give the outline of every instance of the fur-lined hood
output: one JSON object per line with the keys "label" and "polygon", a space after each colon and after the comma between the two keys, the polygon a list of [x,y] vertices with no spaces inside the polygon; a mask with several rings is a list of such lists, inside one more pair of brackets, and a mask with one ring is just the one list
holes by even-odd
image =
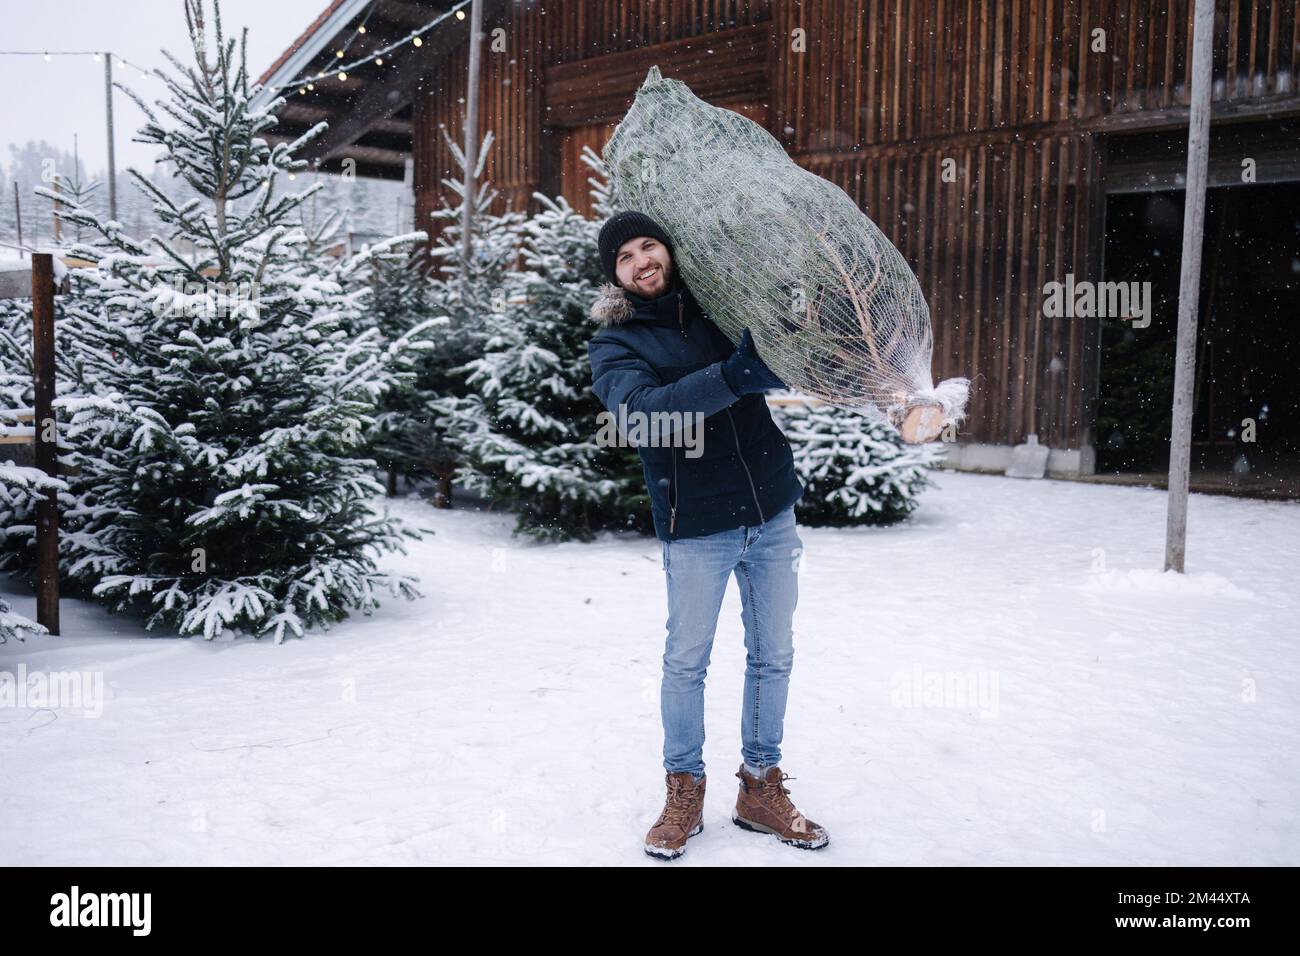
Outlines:
{"label": "fur-lined hood", "polygon": [[602,284],[590,311],[591,318],[603,327],[608,327],[626,322],[633,315],[634,309],[621,287],[609,282]]}

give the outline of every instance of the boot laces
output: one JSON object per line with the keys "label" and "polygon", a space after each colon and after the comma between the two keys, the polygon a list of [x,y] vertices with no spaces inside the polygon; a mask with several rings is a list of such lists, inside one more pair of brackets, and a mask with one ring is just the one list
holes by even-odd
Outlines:
{"label": "boot laces", "polygon": [[693,792],[692,786],[682,779],[668,777],[668,795],[665,807],[656,825],[671,823],[684,829],[687,824],[692,813],[691,801],[689,794]]}
{"label": "boot laces", "polygon": [[789,797],[789,790],[784,784],[784,780],[796,778],[782,770],[778,779],[769,782],[762,778],[758,778],[761,790],[760,790],[779,811],[792,818],[801,817],[802,815],[793,804]]}

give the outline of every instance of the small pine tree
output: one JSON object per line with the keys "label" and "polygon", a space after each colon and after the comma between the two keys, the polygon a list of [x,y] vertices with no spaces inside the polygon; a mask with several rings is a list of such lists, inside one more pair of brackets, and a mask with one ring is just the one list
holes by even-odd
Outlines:
{"label": "small pine tree", "polygon": [[488,341],[506,310],[506,277],[517,268],[524,213],[508,209],[500,214],[491,212],[499,193],[481,178],[493,139],[491,130],[484,136],[476,166],[477,193],[473,198],[472,240],[468,257],[463,248],[464,223],[463,208],[467,200],[467,159],[462,148],[442,129],[442,134],[461,176],[442,180],[457,201],[453,206],[444,197],[442,208],[429,214],[438,226],[439,241],[428,252],[433,265],[431,291],[433,314],[445,315],[449,321],[435,334],[435,348],[424,354],[416,386],[426,399],[430,428],[425,440],[430,467],[439,481],[433,502],[442,507],[450,504],[452,478],[472,465],[463,455],[462,436],[476,425],[478,404],[470,398],[474,390],[466,380],[468,363],[483,356]]}
{"label": "small pine tree", "polygon": [[[20,569],[28,561],[34,561],[34,537],[37,500],[51,490],[57,493],[66,491],[66,484],[33,467],[17,464],[11,457],[0,455],[0,571]],[[27,433],[32,426],[22,415],[31,411],[34,397],[31,369],[31,300],[0,300],[0,436]],[[0,596],[0,645],[12,638],[23,639],[23,635],[45,633],[45,628],[15,613],[5,599]],[[22,446],[0,444],[0,452]]]}
{"label": "small pine tree", "polygon": [[[46,633],[46,628],[14,612],[4,598],[0,596],[0,644],[5,644],[11,639],[23,640],[25,636]],[[4,466],[0,466],[1,472]]]}
{"label": "small pine tree", "polygon": [[648,528],[643,475],[634,449],[598,446],[596,440],[602,406],[591,389],[586,345],[592,331],[588,310],[602,281],[596,241],[599,225],[578,215],[561,196],[554,200],[537,193],[542,210],[522,226],[522,269],[506,275],[506,305],[483,356],[467,364],[469,384],[476,390],[461,409],[459,439],[472,468],[465,481],[470,487],[519,512],[517,531],[542,539],[591,538],[597,528]]}
{"label": "small pine tree", "polygon": [[930,483],[928,473],[943,456],[940,443],[913,445],[905,443],[895,428],[856,409],[841,408],[806,400],[772,406],[773,418],[791,443],[796,471],[806,490],[795,509],[800,521],[811,526],[878,525],[901,521],[917,507],[917,493]]}
{"label": "small pine tree", "polygon": [[307,165],[292,154],[325,129],[321,123],[293,143],[270,146],[262,136],[284,98],[255,109],[245,62],[247,30],[238,45],[222,35],[219,7],[214,2],[215,60],[210,62],[202,0],[186,0],[185,11],[196,64],[188,68],[165,51],[177,74],[155,70],[171,96],[158,105],[175,124],[167,126],[126,88],[149,119],[135,140],[159,146],[198,199],[175,202],[162,187],[132,169],[132,179],[151,199],[169,234],[142,245],[86,210],[72,206],[61,215],[99,234],[99,248],[74,246],[72,252],[99,260],[64,310],[85,384],[81,396],[59,398],[81,473],[71,480],[76,499],[62,556],[68,575],[114,608],[147,611],[146,624],[213,638],[227,629],[284,637],[375,607],[378,587],[413,598],[414,580],[377,571],[378,555],[403,548],[400,525],[372,508],[374,461],[360,456],[377,398],[392,385],[392,366],[410,338],[383,345],[373,330],[354,333],[364,303],[369,252],[323,268],[310,237],[290,220],[312,190],[295,195],[278,191],[279,178]]}
{"label": "small pine tree", "polygon": [[[74,207],[90,208],[97,197],[95,195],[100,185],[99,181],[94,179],[86,180],[81,179],[80,170],[76,169],[71,177],[56,173],[52,178],[54,190],[66,197],[68,202]],[[82,225],[73,223],[72,235],[63,237],[64,241],[81,242],[86,241],[88,237],[87,231]]]}
{"label": "small pine tree", "polygon": [[[370,453],[387,472],[389,495],[396,494],[399,476],[413,483],[434,474],[448,454],[442,449],[436,423],[439,412],[435,403],[447,363],[438,351],[448,343],[448,338],[435,326],[420,352],[411,358],[409,375],[384,395],[368,437]],[[396,340],[420,324],[427,323],[433,312],[433,284],[424,271],[425,259],[422,251],[407,254],[376,257],[372,277],[373,294],[367,314],[386,342]],[[436,316],[435,321],[445,327],[450,321],[448,316]]]}
{"label": "small pine tree", "polygon": [[[0,299],[0,430],[31,427],[31,423],[19,420],[16,413],[33,412],[35,400],[32,343],[32,304],[30,299]],[[45,487],[39,479],[8,482],[0,491],[0,573],[29,574],[35,567],[35,543],[36,509]],[[77,397],[86,393],[72,331],[68,323],[55,321],[56,398]],[[76,509],[77,499],[60,482],[59,499],[61,513],[66,514]],[[16,455],[24,466],[34,463],[34,455],[29,447]],[[19,449],[23,446],[0,445],[0,452]],[[69,273],[74,286],[80,281],[78,271]],[[33,471],[28,480],[42,473]],[[60,463],[71,463],[60,457]],[[1,463],[9,456],[0,456]]]}
{"label": "small pine tree", "polygon": [[[16,508],[27,509],[28,502],[51,491],[58,493],[65,490],[67,486],[62,480],[50,477],[36,468],[20,466],[10,461],[0,461],[0,514],[11,512]],[[1,595],[0,597],[0,644],[4,644],[11,638],[22,640],[25,635],[46,633],[46,628],[16,613]],[[5,409],[0,408],[0,437],[18,423],[6,420]]]}
{"label": "small pine tree", "polygon": [[591,169],[594,175],[588,178],[589,191],[596,220],[601,224],[616,212],[612,204],[612,190],[608,168],[602,157],[589,146],[583,145],[579,159]]}

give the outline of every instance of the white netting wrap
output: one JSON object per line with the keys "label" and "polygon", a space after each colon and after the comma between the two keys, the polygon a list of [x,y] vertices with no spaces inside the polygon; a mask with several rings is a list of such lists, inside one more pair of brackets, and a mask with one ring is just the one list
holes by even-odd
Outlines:
{"label": "white netting wrap", "polygon": [[615,210],[641,210],[672,235],[676,266],[707,313],[734,343],[747,325],[765,362],[791,387],[836,405],[858,407],[879,418],[882,411],[896,425],[915,406],[935,406],[947,423],[963,418],[970,380],[956,377],[934,386],[930,371],[933,341],[928,308],[918,282],[902,255],[841,188],[795,164],[766,129],[737,113],[704,103],[682,82],[665,78],[652,66],[627,114],[602,152],[611,180],[611,204]]}

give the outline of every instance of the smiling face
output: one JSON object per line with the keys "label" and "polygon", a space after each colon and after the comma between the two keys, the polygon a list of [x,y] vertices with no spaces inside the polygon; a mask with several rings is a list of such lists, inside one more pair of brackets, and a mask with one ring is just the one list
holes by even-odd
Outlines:
{"label": "smiling face", "polygon": [[655,298],[667,292],[672,275],[673,265],[671,254],[663,243],[651,237],[644,236],[631,239],[623,243],[615,255],[615,271],[620,287],[644,298]]}

